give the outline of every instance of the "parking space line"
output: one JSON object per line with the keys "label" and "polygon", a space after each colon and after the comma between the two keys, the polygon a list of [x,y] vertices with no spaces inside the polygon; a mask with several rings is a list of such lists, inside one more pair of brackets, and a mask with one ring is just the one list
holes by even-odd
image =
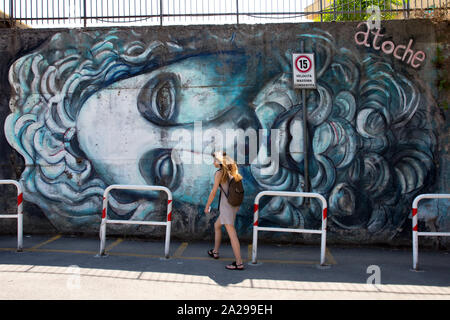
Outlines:
{"label": "parking space line", "polygon": [[326,261],[327,261],[332,265],[336,265],[337,263],[333,256],[332,255],[328,248],[326,248],[326,254],[325,252],[326,257]]}
{"label": "parking space line", "polygon": [[59,234],[47,240],[32,247],[31,250],[37,249],[47,244],[55,241],[61,238],[62,235]]}
{"label": "parking space line", "polygon": [[58,249],[45,249],[35,248],[32,248],[28,249],[24,249],[25,252],[37,252],[56,253],[66,253],[85,254],[97,254],[97,252],[84,250],[76,250]]}
{"label": "parking space line", "polygon": [[116,241],[111,244],[106,248],[105,247],[105,251],[108,251],[115,247],[122,242],[123,242],[124,239],[122,238],[118,238]]}
{"label": "parking space line", "polygon": [[187,248],[188,244],[187,242],[182,242],[184,243],[181,243],[179,247],[176,250],[173,256],[174,258],[178,258],[181,257],[181,256],[185,250]]}

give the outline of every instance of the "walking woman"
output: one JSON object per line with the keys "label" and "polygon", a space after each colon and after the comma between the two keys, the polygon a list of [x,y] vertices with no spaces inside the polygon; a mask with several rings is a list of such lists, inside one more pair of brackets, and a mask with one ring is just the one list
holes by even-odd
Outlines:
{"label": "walking woman", "polygon": [[215,231],[215,242],[214,249],[209,250],[208,254],[215,259],[219,259],[219,249],[221,242],[222,232],[221,230],[223,224],[225,227],[229,236],[233,252],[236,260],[231,264],[226,266],[227,269],[232,270],[243,270],[244,267],[240,252],[240,245],[234,225],[236,214],[239,210],[239,206],[232,206],[228,201],[226,194],[228,194],[229,184],[231,178],[234,178],[236,182],[242,180],[242,176],[238,172],[236,163],[224,152],[221,151],[213,153],[214,161],[214,166],[220,169],[216,171],[214,178],[214,185],[207,202],[204,212],[209,214],[211,204],[215,197],[217,191],[220,186],[221,189],[219,203],[219,216],[214,225]]}

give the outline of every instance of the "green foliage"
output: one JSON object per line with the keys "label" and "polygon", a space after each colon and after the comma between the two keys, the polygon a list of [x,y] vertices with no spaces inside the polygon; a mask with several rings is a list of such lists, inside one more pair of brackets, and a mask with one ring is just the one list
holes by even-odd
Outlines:
{"label": "green foliage", "polygon": [[[386,20],[393,19],[400,13],[398,12],[383,11],[386,10],[393,10],[402,6],[404,1],[400,0],[374,0],[329,0],[331,1],[329,6],[322,11],[326,12],[330,12],[330,14],[323,14],[323,21],[366,21],[371,15],[366,12],[368,7],[377,6],[380,8],[381,20]],[[320,21],[320,16],[314,20],[316,21]],[[340,13],[333,14],[335,11]]]}

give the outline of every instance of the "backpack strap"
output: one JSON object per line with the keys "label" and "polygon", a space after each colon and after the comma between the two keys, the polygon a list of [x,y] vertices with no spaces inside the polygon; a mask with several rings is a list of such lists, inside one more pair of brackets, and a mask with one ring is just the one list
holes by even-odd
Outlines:
{"label": "backpack strap", "polygon": [[220,183],[219,182],[219,186],[221,190],[225,195],[228,200],[228,195],[223,189]]}
{"label": "backpack strap", "polygon": [[226,196],[228,200],[230,189],[229,190],[231,182],[234,178],[233,176],[232,178],[228,180],[228,194],[225,192],[221,186],[221,184],[219,184],[219,186],[222,192],[224,192],[224,193]]}

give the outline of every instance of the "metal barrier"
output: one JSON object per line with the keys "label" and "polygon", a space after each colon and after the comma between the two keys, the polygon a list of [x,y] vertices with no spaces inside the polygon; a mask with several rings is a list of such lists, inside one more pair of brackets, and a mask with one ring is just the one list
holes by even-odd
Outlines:
{"label": "metal barrier", "polygon": [[[100,229],[100,256],[105,255],[106,223],[115,224],[129,224],[152,225],[162,225],[166,226],[165,247],[165,257],[168,258],[169,256],[170,237],[171,227],[172,201],[172,193],[168,188],[161,186],[130,185],[111,185],[105,189],[103,198],[103,202],[102,219]],[[107,217],[108,195],[112,189],[132,190],[151,191],[163,191],[167,193],[168,197],[167,216],[167,222],[145,221],[116,220],[109,220]]]}
{"label": "metal barrier", "polygon": [[[325,262],[326,238],[327,205],[327,202],[323,196],[317,193],[294,192],[280,191],[262,191],[255,196],[254,209],[253,238],[252,257],[252,263],[256,265],[257,251],[257,243],[258,231],[292,232],[300,233],[304,233],[321,234],[321,250],[320,265],[324,266]],[[305,197],[318,198],[322,203],[322,223],[321,230],[301,229],[284,228],[266,227],[262,227],[258,226],[259,199],[265,195],[270,196],[276,196],[299,197]]]}
{"label": "metal barrier", "polygon": [[413,269],[417,271],[418,263],[418,236],[450,236],[450,232],[418,232],[418,204],[420,200],[427,199],[450,199],[450,194],[423,194],[418,196],[413,200],[412,209],[412,231],[413,253]]}
{"label": "metal barrier", "polygon": [[22,188],[20,183],[14,180],[0,180],[0,184],[12,184],[16,186],[17,190],[17,208],[18,206],[17,214],[8,215],[4,214],[0,214],[0,218],[16,218],[17,220],[17,251],[20,252],[23,250],[23,193]]}

